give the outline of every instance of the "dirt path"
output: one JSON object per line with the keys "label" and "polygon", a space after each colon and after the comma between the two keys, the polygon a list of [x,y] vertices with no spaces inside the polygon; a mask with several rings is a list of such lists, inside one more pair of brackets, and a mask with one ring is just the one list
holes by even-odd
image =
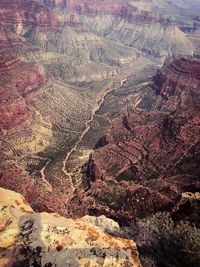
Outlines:
{"label": "dirt path", "polygon": [[[69,180],[70,192],[68,196],[69,201],[72,198],[75,188],[73,184],[72,177],[72,173],[68,170],[67,165],[68,162],[71,155],[74,153],[81,142],[90,129],[92,123],[94,119],[95,115],[99,110],[104,102],[106,96],[111,92],[117,89],[118,88],[113,85],[113,87],[109,89],[105,90],[105,91],[101,96],[100,100],[98,101],[96,106],[94,106],[90,119],[85,123],[85,127],[83,131],[79,137],[77,141],[74,145],[72,149],[68,152],[63,162],[63,165],[62,170],[68,178]],[[43,181],[46,186],[48,187],[49,191],[53,191],[52,186],[45,176],[45,170],[49,162],[47,162],[45,166],[41,169],[40,174]],[[120,83],[120,87],[124,86],[123,85],[127,80],[128,79],[123,79]]]}

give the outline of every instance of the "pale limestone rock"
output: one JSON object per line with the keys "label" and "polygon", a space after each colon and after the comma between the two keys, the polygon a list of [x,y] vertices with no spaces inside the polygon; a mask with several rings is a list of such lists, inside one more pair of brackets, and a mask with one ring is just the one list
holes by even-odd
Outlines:
{"label": "pale limestone rock", "polygon": [[102,216],[98,218],[94,217],[86,216],[81,219],[74,220],[62,217],[56,214],[40,213],[35,213],[20,194],[0,188],[0,266],[11,266],[17,262],[21,266],[26,267],[37,263],[37,266],[77,267],[81,266],[94,267],[100,266],[107,267],[133,266],[140,267],[136,245],[133,241],[117,237],[114,237],[104,231],[107,230],[112,231],[119,228],[118,224],[112,220]]}
{"label": "pale limestone rock", "polygon": [[108,218],[103,215],[98,217],[92,216],[85,216],[81,219],[89,223],[91,223],[106,230],[107,229],[109,229],[111,231],[119,230],[119,224],[113,220]]}

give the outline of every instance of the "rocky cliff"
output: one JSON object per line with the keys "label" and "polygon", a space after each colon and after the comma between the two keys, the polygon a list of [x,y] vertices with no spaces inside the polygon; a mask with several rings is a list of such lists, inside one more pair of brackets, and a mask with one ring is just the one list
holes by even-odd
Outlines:
{"label": "rocky cliff", "polygon": [[140,21],[146,23],[154,22],[163,20],[162,19],[162,17],[157,14],[138,9],[135,5],[134,7],[134,0],[131,4],[130,1],[123,1],[119,0],[114,2],[113,4],[113,1],[91,1],[87,0],[83,1],[75,1],[71,0],[73,1],[68,1],[66,5],[63,0],[63,3],[55,3],[55,6],[59,6],[66,7],[67,12],[75,12],[75,13],[92,16],[101,15],[106,15],[119,16],[123,19],[125,19],[129,21],[129,22]]}
{"label": "rocky cliff", "polygon": [[195,104],[196,100],[198,106],[199,96],[198,98],[199,92],[200,68],[199,60],[189,56],[187,57],[182,57],[168,58],[165,63],[162,69],[160,69],[154,79],[157,94],[162,96],[166,100],[172,96],[179,98],[183,100],[183,98],[189,102],[186,103],[182,103],[182,107],[187,107],[188,104],[191,108],[196,106]]}
{"label": "rocky cliff", "polygon": [[91,156],[85,168],[84,190],[80,194],[80,198],[74,201],[75,205],[83,206],[79,212],[80,215],[84,209],[91,214],[104,214],[117,219],[124,223],[133,218],[140,217],[145,217],[159,211],[172,211],[178,201],[181,197],[182,192],[198,192],[199,188],[199,150],[200,140],[199,136],[200,124],[200,78],[199,73],[200,61],[196,59],[186,57],[167,60],[165,64],[154,78],[154,89],[156,94],[152,110],[148,112],[141,109],[133,109],[123,116],[115,119],[106,134],[99,142],[99,147]]}
{"label": "rocky cliff", "polygon": [[1,11],[0,18],[0,24],[6,27],[9,27],[13,29],[18,33],[16,34],[21,34],[21,35],[25,33],[24,30],[26,27],[30,30],[32,30],[34,26],[38,26],[45,27],[49,26],[52,27],[56,26],[56,17],[43,5],[39,4],[39,2],[37,1],[18,0],[16,1],[10,0],[6,1],[2,0],[0,4]]}
{"label": "rocky cliff", "polygon": [[141,267],[138,257],[137,249],[135,243],[127,239],[112,236],[109,232],[116,231],[120,228],[117,223],[103,216],[97,218],[88,216],[77,220],[67,219],[56,214],[39,213],[35,213],[26,201],[22,196],[14,192],[0,188],[0,266],[8,267],[21,266],[25,267],[34,266],[57,266],[61,267],[68,266],[105,266],[109,267],[114,266],[118,267],[123,266],[130,266]]}
{"label": "rocky cliff", "polygon": [[[155,1],[85,1],[48,1],[10,0],[0,2],[0,73],[0,133],[1,150],[0,155],[0,185],[21,193],[40,211],[48,210],[65,214],[68,203],[74,191],[73,183],[66,174],[66,168],[69,172],[73,169],[80,174],[82,164],[93,149],[102,132],[107,129],[114,117],[126,109],[133,100],[136,105],[145,90],[145,95],[151,94],[151,89],[140,90],[140,82],[139,75],[143,77],[143,84],[146,73],[154,73],[156,68],[164,61],[167,54],[198,54],[199,27],[196,19],[189,13],[182,16],[174,4],[167,4],[166,9],[168,13],[164,15],[161,11],[165,3],[159,3],[160,9]],[[129,81],[133,81],[136,90],[133,89]],[[74,183],[75,187],[79,184],[75,178]],[[160,101],[166,101],[162,95]],[[186,27],[190,27],[191,31],[187,31]],[[67,156],[71,151],[73,155]],[[165,79],[159,74],[160,79]],[[128,78],[127,87],[125,82]]]}

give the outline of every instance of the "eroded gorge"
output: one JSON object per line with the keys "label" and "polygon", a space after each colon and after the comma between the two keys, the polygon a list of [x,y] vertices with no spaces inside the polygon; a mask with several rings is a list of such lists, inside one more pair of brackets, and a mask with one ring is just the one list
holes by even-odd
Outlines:
{"label": "eroded gorge", "polygon": [[[18,192],[25,196],[35,210],[57,212],[62,215],[78,216],[82,214],[105,214],[119,220],[139,216],[143,217],[150,213],[171,208],[185,188],[178,191],[171,181],[165,185],[165,171],[172,167],[165,166],[168,156],[166,146],[172,150],[178,162],[183,152],[176,149],[175,133],[180,131],[182,116],[189,124],[194,121],[194,127],[198,127],[198,120],[195,113],[199,106],[199,71],[198,59],[199,51],[199,16],[193,11],[186,10],[173,3],[163,3],[158,5],[157,1],[76,1],[45,1],[9,0],[0,2],[0,52],[1,56],[0,69],[2,74],[0,78],[0,124],[1,128],[0,185],[4,187]],[[130,213],[118,211],[118,204],[108,196],[109,205],[97,194],[96,181],[104,193],[111,190],[112,194],[115,187],[122,188],[127,192],[127,184],[133,175],[139,184],[135,187],[145,199],[147,194],[153,197],[160,198],[159,205],[153,203],[154,208],[147,206],[148,212],[138,204],[139,212]],[[145,149],[145,145],[150,145],[148,134],[152,135],[151,131],[157,132],[151,153]],[[196,190],[198,186],[184,175],[184,183]],[[186,151],[194,142],[191,135],[184,144]],[[183,84],[192,84],[193,90],[190,97]],[[171,192],[162,194],[154,182],[159,180],[162,184],[162,190]],[[188,99],[192,102],[192,112],[185,111]],[[167,152],[164,157],[160,155],[163,149]],[[83,199],[82,205],[78,201],[79,197]],[[141,183],[145,192],[141,194]],[[171,63],[165,63],[168,57]],[[132,133],[137,140],[130,137]],[[170,177],[178,174],[172,172]],[[107,188],[109,182],[112,189]],[[127,206],[128,197],[124,202]],[[175,111],[180,109],[180,114]]]}
{"label": "eroded gorge", "polygon": [[199,267],[200,257],[199,241],[200,196],[199,198],[200,179],[200,21],[198,0],[179,0],[175,1],[152,0],[0,0],[0,202],[0,267],[81,267],[112,267],[170,267]]}

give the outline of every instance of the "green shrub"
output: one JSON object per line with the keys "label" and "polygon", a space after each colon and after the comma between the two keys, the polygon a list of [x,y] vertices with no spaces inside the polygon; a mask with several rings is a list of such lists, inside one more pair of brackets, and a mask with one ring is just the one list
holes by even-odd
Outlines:
{"label": "green shrub", "polygon": [[200,229],[194,225],[188,223],[184,221],[174,222],[167,213],[159,213],[147,219],[139,220],[131,224],[130,227],[124,229],[127,237],[132,237],[137,244],[143,266],[146,267],[200,267]]}

